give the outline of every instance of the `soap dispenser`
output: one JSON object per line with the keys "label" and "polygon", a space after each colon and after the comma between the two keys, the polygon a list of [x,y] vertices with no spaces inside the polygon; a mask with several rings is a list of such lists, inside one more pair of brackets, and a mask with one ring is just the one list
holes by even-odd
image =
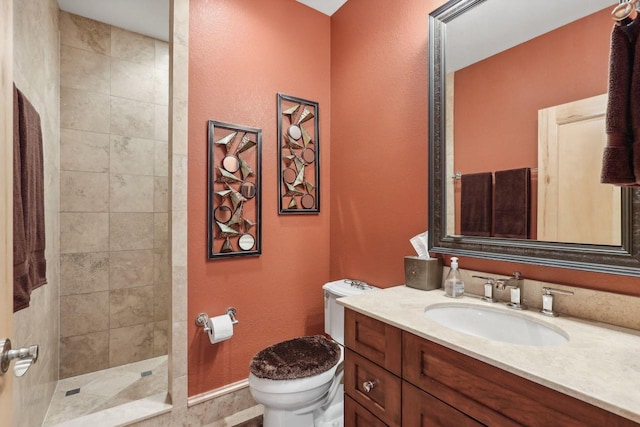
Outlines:
{"label": "soap dispenser", "polygon": [[464,286],[465,286],[458,269],[458,257],[452,257],[450,270],[444,282],[445,296],[453,298],[459,298],[463,296],[464,292]]}

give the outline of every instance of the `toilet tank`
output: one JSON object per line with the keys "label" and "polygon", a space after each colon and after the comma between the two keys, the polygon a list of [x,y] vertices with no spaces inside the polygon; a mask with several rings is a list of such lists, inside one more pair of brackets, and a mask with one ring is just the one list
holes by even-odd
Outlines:
{"label": "toilet tank", "polygon": [[339,344],[344,345],[344,307],[340,305],[335,301],[339,298],[359,294],[365,292],[380,289],[364,283],[347,279],[327,283],[323,286],[324,292],[324,308],[325,332]]}

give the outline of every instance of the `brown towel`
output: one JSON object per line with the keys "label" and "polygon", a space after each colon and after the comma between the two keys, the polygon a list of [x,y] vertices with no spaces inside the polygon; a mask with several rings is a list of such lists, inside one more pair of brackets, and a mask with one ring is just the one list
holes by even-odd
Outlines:
{"label": "brown towel", "polygon": [[531,169],[527,168],[521,168],[512,170],[500,171],[495,172],[495,193],[494,216],[494,237],[520,238],[523,239],[529,238]]}
{"label": "brown towel", "polygon": [[606,116],[607,145],[604,150],[601,177],[601,182],[619,185],[632,185],[637,181],[633,169],[633,134],[631,124],[631,114],[630,101],[632,85],[631,81],[634,62],[634,51],[638,25],[635,21],[629,26],[614,25],[611,38],[608,91],[609,95]]}
{"label": "brown towel", "polygon": [[487,237],[491,235],[492,221],[492,175],[489,171],[485,173],[465,174],[461,176],[461,232],[464,235],[477,236],[483,236]]}
{"label": "brown towel", "polygon": [[640,13],[633,22],[627,27],[631,33],[631,38],[635,37],[633,58],[634,58],[631,77],[630,107],[631,125],[633,134],[632,161],[635,178],[635,186],[640,185],[640,38],[638,34],[640,31]]}
{"label": "brown towel", "polygon": [[32,290],[47,283],[46,277],[45,240],[43,151],[40,116],[23,94],[14,85],[14,245],[14,312],[29,306],[30,294]]}

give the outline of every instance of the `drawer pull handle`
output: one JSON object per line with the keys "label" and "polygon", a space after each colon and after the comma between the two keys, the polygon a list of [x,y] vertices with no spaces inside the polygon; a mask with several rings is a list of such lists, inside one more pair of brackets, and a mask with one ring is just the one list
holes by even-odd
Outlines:
{"label": "drawer pull handle", "polygon": [[366,393],[368,393],[372,391],[376,384],[376,382],[374,381],[365,381],[364,383],[363,381],[362,387]]}

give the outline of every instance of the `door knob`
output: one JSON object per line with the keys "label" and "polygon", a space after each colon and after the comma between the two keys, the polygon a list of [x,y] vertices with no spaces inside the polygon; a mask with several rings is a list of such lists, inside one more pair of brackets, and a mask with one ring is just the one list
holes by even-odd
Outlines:
{"label": "door knob", "polygon": [[36,363],[38,357],[39,349],[38,345],[34,345],[13,350],[11,348],[11,343],[9,339],[0,340],[0,376],[7,372],[12,360],[17,359],[14,365],[14,374],[19,377],[23,376],[32,364]]}

